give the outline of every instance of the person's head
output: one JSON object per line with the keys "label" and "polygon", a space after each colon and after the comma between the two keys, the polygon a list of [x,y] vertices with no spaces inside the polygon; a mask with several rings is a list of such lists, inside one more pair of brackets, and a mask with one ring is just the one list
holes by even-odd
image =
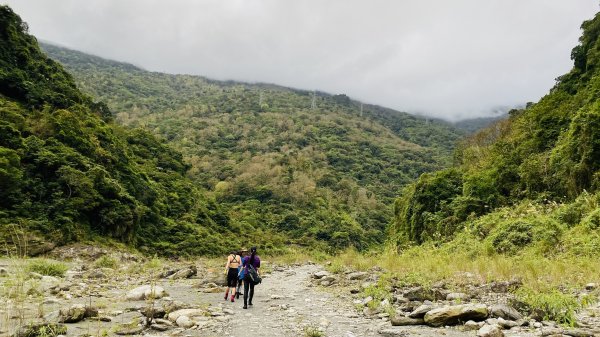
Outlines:
{"label": "person's head", "polygon": [[233,255],[237,255],[237,252],[235,251],[231,251],[230,254]]}
{"label": "person's head", "polygon": [[250,250],[251,255],[250,257],[250,261],[254,261],[255,256],[257,251],[257,248],[256,247],[252,247]]}
{"label": "person's head", "polygon": [[244,248],[242,248],[240,252],[241,257],[242,256],[246,256],[248,253],[248,249]]}

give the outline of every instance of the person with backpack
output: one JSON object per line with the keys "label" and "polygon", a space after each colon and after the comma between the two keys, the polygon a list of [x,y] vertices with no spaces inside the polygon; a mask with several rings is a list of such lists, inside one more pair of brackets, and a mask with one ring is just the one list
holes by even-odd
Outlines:
{"label": "person with backpack", "polygon": [[[241,264],[238,270],[238,277],[236,293],[236,298],[239,299],[240,295],[243,295],[241,288],[243,285],[243,276]],[[242,248],[239,253],[240,257],[243,259],[248,253],[248,249],[244,248]]]}
{"label": "person with backpack", "polygon": [[226,267],[225,272],[227,276],[227,287],[224,298],[226,300],[228,300],[230,290],[231,288],[231,299],[230,297],[231,302],[234,302],[236,291],[238,279],[238,269],[241,265],[242,258],[235,252],[231,252],[227,259]]}
{"label": "person with backpack", "polygon": [[259,270],[260,268],[260,259],[257,253],[257,247],[252,247],[250,251],[250,256],[247,256],[242,259],[242,269],[244,284],[244,304],[243,309],[247,309],[248,305],[253,306],[252,301],[254,293],[254,286],[261,282]]}

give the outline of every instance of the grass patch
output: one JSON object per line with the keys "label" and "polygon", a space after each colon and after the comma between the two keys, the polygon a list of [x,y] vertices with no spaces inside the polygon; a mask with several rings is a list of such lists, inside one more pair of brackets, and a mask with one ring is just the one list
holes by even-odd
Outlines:
{"label": "grass patch", "polygon": [[533,290],[525,287],[516,290],[517,299],[524,305],[524,309],[531,315],[536,316],[543,320],[552,320],[564,325],[575,326],[576,319],[575,316],[576,311],[584,305],[589,304],[584,301],[579,301],[576,297],[571,294],[561,292],[556,289],[550,289],[542,292]]}
{"label": "grass patch", "polygon": [[304,328],[304,337],[324,337],[325,335],[326,334],[317,327],[311,326],[307,326],[309,327]]}
{"label": "grass patch", "polygon": [[98,268],[106,268],[115,269],[119,266],[119,261],[115,258],[111,256],[107,255],[104,255],[96,260],[93,265]]}
{"label": "grass patch", "polygon": [[68,269],[67,265],[61,262],[44,259],[33,259],[28,262],[27,269],[28,272],[34,272],[43,275],[58,277],[63,277],[65,273]]}

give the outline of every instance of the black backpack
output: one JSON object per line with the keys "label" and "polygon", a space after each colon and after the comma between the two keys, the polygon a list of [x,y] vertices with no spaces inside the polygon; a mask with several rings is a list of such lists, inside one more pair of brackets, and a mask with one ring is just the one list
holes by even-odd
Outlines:
{"label": "black backpack", "polygon": [[257,271],[252,264],[248,263],[247,266],[247,272],[246,279],[251,282],[255,285],[260,284],[262,281],[261,277],[259,276]]}

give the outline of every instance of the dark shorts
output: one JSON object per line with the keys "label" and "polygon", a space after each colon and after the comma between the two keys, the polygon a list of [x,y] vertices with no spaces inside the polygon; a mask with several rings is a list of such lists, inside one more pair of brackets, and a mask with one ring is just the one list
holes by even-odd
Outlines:
{"label": "dark shorts", "polygon": [[238,269],[236,268],[229,268],[227,276],[227,286],[230,287],[235,287],[237,286],[238,278]]}

